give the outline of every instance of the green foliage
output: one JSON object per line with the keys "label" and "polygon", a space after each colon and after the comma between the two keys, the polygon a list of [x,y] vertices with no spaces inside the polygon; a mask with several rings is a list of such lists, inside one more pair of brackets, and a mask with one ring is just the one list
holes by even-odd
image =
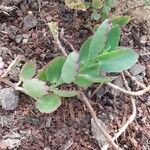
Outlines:
{"label": "green foliage", "polygon": [[41,81],[37,79],[32,79],[30,80],[26,80],[23,84],[23,86],[24,92],[33,97],[42,97],[42,96],[47,94],[48,92],[48,88],[45,83],[46,82]]}
{"label": "green foliage", "polygon": [[105,48],[106,50],[111,51],[113,50],[118,46],[120,38],[121,32],[119,25],[114,25],[110,30],[108,33],[106,44]]}
{"label": "green foliage", "polygon": [[36,70],[36,61],[34,60],[30,60],[32,61],[27,62],[23,67],[20,73],[20,79],[21,81],[25,81],[32,78],[35,74]]}
{"label": "green foliage", "polygon": [[118,49],[114,49],[114,50],[108,53],[105,53],[101,55],[99,55],[97,59],[99,63],[100,69],[101,69],[107,72],[120,72],[124,70],[126,70],[130,68],[132,66],[137,62],[138,56],[132,49],[128,48],[123,48],[119,47]]}
{"label": "green foliage", "polygon": [[61,75],[61,71],[63,66],[65,62],[65,57],[60,57],[62,56],[54,58],[52,61],[50,61],[46,70],[46,76],[48,81],[52,84],[57,83],[59,80]]}
{"label": "green foliage", "polygon": [[62,70],[61,77],[65,84],[66,83],[70,83],[74,81],[75,79],[75,77],[77,73],[78,66],[79,56],[78,52],[73,51],[75,52],[70,53],[67,58],[62,68]]}
{"label": "green foliage", "polygon": [[[21,71],[20,76],[20,80],[23,81],[23,87],[19,87],[23,90],[22,91],[37,100],[36,104],[36,108],[40,111],[44,113],[49,113],[55,111],[61,104],[61,97],[70,97],[77,96],[80,92],[77,90],[64,90],[63,86],[71,83],[72,86],[86,88],[90,86],[94,83],[105,83],[110,82],[116,78],[116,76],[102,76],[102,72],[113,73],[117,72],[117,73],[122,71],[128,69],[137,62],[138,56],[131,48],[119,47],[118,45],[121,33],[120,29],[120,25],[125,25],[129,20],[125,17],[119,17],[112,20],[108,19],[103,22],[98,28],[94,35],[88,38],[83,44],[80,49],[79,53],[75,51],[72,52],[66,57],[59,56],[50,61],[47,65],[40,70],[36,78],[33,78],[36,69],[34,61],[29,62],[24,65]],[[78,89],[77,87],[72,89]]]}
{"label": "green foliage", "polygon": [[105,47],[106,42],[107,38],[107,35],[110,29],[111,25],[109,20],[105,20],[99,27],[95,33],[92,38],[89,46],[89,50],[88,59],[91,59],[95,57],[101,52],[102,52],[102,51]]}
{"label": "green foliage", "polygon": [[57,110],[57,109],[61,104],[61,98],[59,96],[52,93],[49,94],[45,96],[44,96],[37,101],[36,103],[36,107],[40,112],[45,113],[50,113],[56,110]]}

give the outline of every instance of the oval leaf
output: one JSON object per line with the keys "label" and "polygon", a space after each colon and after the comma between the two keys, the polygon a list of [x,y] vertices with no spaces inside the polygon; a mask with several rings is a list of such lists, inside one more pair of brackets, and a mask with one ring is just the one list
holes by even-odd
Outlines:
{"label": "oval leaf", "polygon": [[107,35],[111,26],[110,19],[109,21],[108,19],[104,21],[99,27],[93,36],[91,42],[90,41],[89,52],[88,59],[90,59],[94,58],[105,48],[105,44],[107,39]]}
{"label": "oval leaf", "polygon": [[93,83],[106,83],[111,82],[115,79],[117,78],[115,77],[93,77],[86,74],[87,75],[78,75],[81,76],[88,80],[89,81],[91,81]]}
{"label": "oval leaf", "polygon": [[101,69],[107,72],[123,72],[121,71],[126,70],[132,67],[137,61],[138,57],[137,53],[135,53],[132,49],[128,48],[119,48],[115,50],[105,54],[101,55],[98,57],[100,68]]}
{"label": "oval leaf", "polygon": [[63,90],[53,89],[53,92],[57,95],[63,97],[73,97],[77,95],[78,95],[78,91],[73,90],[75,91],[72,90],[72,91]]}
{"label": "oval leaf", "polygon": [[48,93],[48,89],[49,89],[46,85],[46,83],[37,79],[30,79],[32,80],[28,80],[23,83],[23,88],[25,93],[30,96],[34,98],[35,97],[42,97],[42,96],[47,94]]}
{"label": "oval leaf", "polygon": [[35,75],[36,69],[36,61],[34,60],[30,60],[32,61],[27,62],[22,68],[20,72],[20,79],[21,81],[25,81],[30,79]]}
{"label": "oval leaf", "polygon": [[80,58],[79,59],[82,64],[84,64],[86,61],[88,57],[89,52],[89,48],[92,37],[92,36],[88,38],[83,44],[80,49]]}
{"label": "oval leaf", "polygon": [[62,80],[66,83],[70,83],[74,81],[75,79],[75,77],[77,73],[78,65],[79,65],[78,62],[79,58],[79,54],[75,51],[71,53],[70,53],[67,58],[62,68],[62,72],[61,76]]}
{"label": "oval leaf", "polygon": [[119,25],[114,25],[116,26],[113,26],[110,30],[108,34],[106,45],[105,49],[109,51],[112,51],[113,50],[118,46],[120,38],[121,32]]}
{"label": "oval leaf", "polygon": [[65,57],[58,57],[56,58],[55,58],[51,61],[50,62],[48,65],[46,72],[47,80],[52,84],[54,84],[58,82],[60,78],[62,69],[63,66],[65,61]]}
{"label": "oval leaf", "polygon": [[58,109],[58,108],[61,104],[61,98],[58,96],[52,93],[51,93],[47,95],[42,97],[39,101],[36,102],[36,107],[40,112],[45,113],[50,113]]}

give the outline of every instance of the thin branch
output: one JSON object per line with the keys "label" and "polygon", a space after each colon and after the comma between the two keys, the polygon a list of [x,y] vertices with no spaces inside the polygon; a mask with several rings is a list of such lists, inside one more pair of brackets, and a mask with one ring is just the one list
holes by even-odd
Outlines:
{"label": "thin branch", "polygon": [[94,91],[90,97],[91,99],[93,97],[102,86],[104,84],[100,84]]}
{"label": "thin branch", "polygon": [[64,48],[61,44],[60,40],[59,39],[55,39],[57,40],[55,41],[59,49],[60,49],[64,56],[67,56],[67,54]]}
{"label": "thin branch", "polygon": [[60,34],[60,38],[67,44],[68,44],[72,51],[76,51],[76,50],[72,44],[64,37],[64,29],[62,27]]}
{"label": "thin branch", "polygon": [[103,128],[99,122],[99,121],[94,110],[90,104],[87,97],[85,95],[83,91],[80,91],[83,102],[85,103],[91,115],[94,120],[96,125],[99,130],[97,130],[101,133],[100,134],[102,133],[108,141],[113,147],[113,148],[117,150],[122,149],[117,145],[116,144],[113,140],[111,136],[110,136],[108,132],[107,134],[107,131]]}
{"label": "thin branch", "polygon": [[17,7],[13,6],[8,7],[10,6],[8,6],[0,5],[0,11],[9,12],[15,9]]}
{"label": "thin branch", "polygon": [[119,87],[120,86],[117,86],[111,83],[107,83],[107,85],[117,90],[122,92],[123,93],[127,95],[134,96],[139,96],[144,94],[150,92],[150,85],[147,87],[145,89],[134,92],[133,91],[129,91]]}

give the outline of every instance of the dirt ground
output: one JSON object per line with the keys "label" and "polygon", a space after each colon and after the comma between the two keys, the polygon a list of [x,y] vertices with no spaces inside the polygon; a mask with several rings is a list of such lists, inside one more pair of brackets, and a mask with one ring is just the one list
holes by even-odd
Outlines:
{"label": "dirt ground", "polygon": [[[37,58],[38,68],[40,68],[60,53],[59,49],[57,48],[46,24],[51,21],[58,21],[60,29],[64,28],[64,37],[78,50],[87,37],[93,33],[83,26],[88,16],[87,12],[76,12],[66,7],[63,0],[57,0],[53,1],[45,0],[41,0],[41,7],[36,0],[0,0],[0,5],[11,6],[15,6],[16,8],[6,14],[0,11],[0,49],[5,49],[0,54],[5,63],[5,69],[18,54],[22,55],[22,64],[17,65],[10,73],[8,77],[13,82],[17,82],[20,69],[27,59]],[[5,117],[6,119],[4,125],[0,124],[0,141],[9,137],[10,139],[17,140],[13,143],[17,144],[11,149],[24,150],[99,150],[98,142],[94,137],[91,131],[91,117],[83,103],[75,98],[64,100],[62,105],[58,110],[53,113],[48,115],[42,114],[35,109],[35,104],[34,100],[24,94],[18,93],[19,97],[19,103],[17,108],[12,111],[6,111],[0,108],[0,118]],[[98,116],[106,125],[109,131],[109,133],[113,135],[129,117],[131,113],[131,105],[129,97],[112,90],[106,86],[102,86],[96,94],[92,98],[94,108]],[[146,54],[150,52],[150,27],[149,20],[146,18],[134,17],[136,13],[132,11],[133,20],[128,25],[122,28],[122,34],[120,44],[122,46],[132,47],[140,56],[138,64],[144,66],[145,70],[138,75],[140,81],[147,85],[149,84],[150,78],[147,74],[150,70],[148,67],[150,64],[150,55]],[[127,130],[117,141],[120,146],[125,150],[150,150],[150,96],[149,93],[136,98],[137,113],[135,121],[129,126]],[[28,30],[26,27],[25,19],[28,14],[28,11],[31,11],[35,17],[35,26]],[[92,88],[87,89],[86,93],[89,97],[98,86],[93,84]],[[128,78],[129,84],[132,90],[138,90],[137,86]],[[67,52],[71,52],[71,50],[67,43],[61,40],[66,49]],[[0,88],[1,89],[8,86],[1,83]],[[0,149],[5,149],[5,145],[0,145]],[[148,5],[145,10],[149,10]],[[149,17],[148,12],[146,15]],[[124,84],[121,79],[122,85]]]}

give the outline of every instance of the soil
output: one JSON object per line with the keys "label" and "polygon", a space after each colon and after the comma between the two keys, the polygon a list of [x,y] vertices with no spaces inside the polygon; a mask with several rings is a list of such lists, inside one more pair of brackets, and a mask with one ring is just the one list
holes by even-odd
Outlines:
{"label": "soil", "polygon": [[[51,21],[58,21],[59,27],[64,29],[64,36],[70,44],[71,43],[77,51],[88,36],[92,34],[90,30],[84,27],[84,24],[87,18],[87,12],[78,12],[71,10],[64,5],[64,1],[60,0],[51,1],[47,0],[41,0],[41,7],[36,0],[0,0],[0,4],[4,4],[6,6],[17,6],[14,10],[7,13],[0,12],[0,49],[5,47],[5,51],[0,53],[5,63],[5,69],[18,54],[22,55],[22,62],[11,71],[8,77],[12,82],[18,82],[18,76],[21,66],[29,59],[36,58],[39,69],[40,68],[56,56],[61,55],[60,50],[57,48],[46,24]],[[94,138],[91,132],[91,117],[88,111],[82,102],[75,98],[68,100],[64,100],[62,105],[58,110],[51,114],[46,115],[39,112],[35,108],[35,101],[29,97],[21,93],[19,93],[20,100],[17,108],[13,111],[5,111],[0,108],[0,117],[6,117],[7,119],[4,125],[0,125],[0,140],[4,139],[6,135],[15,133],[20,135],[21,144],[19,144],[18,148],[13,148],[11,149],[26,150],[99,150],[98,142]],[[129,126],[127,131],[119,138],[117,142],[124,149],[129,150],[150,150],[150,95],[146,94],[140,97],[136,97],[137,115],[135,121]],[[105,124],[109,130],[109,134],[113,134],[127,120],[131,113],[131,108],[130,99],[126,96],[120,93],[117,97],[108,90],[108,91],[102,95],[100,100],[97,92],[92,98],[94,108],[98,116]],[[133,19],[128,25],[122,28],[122,35],[120,45],[134,48],[137,53],[142,54],[139,59],[138,63],[144,66],[150,65],[150,55],[146,55],[150,50],[150,42],[149,25],[147,20]],[[25,29],[23,24],[24,18],[28,15],[28,11],[32,11],[37,20],[37,25],[30,29]],[[95,85],[85,91],[89,97],[93,91],[99,86]],[[144,83],[148,85],[150,80],[145,73],[141,74]],[[138,90],[133,82],[129,78],[128,80],[132,90]],[[68,53],[72,51],[68,44],[61,40]],[[1,89],[8,86],[1,84],[0,87]],[[6,149],[1,146],[0,144],[1,149]],[[150,70],[145,70],[149,72]]]}

